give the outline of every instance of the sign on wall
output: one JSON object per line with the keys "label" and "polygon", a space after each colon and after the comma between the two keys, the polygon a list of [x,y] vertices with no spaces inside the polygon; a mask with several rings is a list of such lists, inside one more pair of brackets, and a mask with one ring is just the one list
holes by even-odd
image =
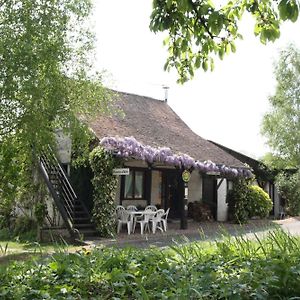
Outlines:
{"label": "sign on wall", "polygon": [[116,168],[114,169],[113,170],[113,175],[119,176],[124,175],[129,175],[129,168]]}
{"label": "sign on wall", "polygon": [[184,170],[182,174],[182,177],[183,181],[187,183],[188,182],[189,182],[191,175],[191,174],[188,170]]}

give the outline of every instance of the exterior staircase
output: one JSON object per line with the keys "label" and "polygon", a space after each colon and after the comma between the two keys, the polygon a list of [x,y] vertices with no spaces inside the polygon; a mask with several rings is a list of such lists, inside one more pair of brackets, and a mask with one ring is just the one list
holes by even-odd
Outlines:
{"label": "exterior staircase", "polygon": [[45,152],[40,156],[39,163],[40,169],[43,177],[58,209],[61,215],[65,225],[70,235],[73,240],[78,239],[82,240],[88,237],[96,236],[97,234],[95,227],[92,223],[90,214],[83,202],[79,199],[74,191],[66,174],[51,150],[46,153]]}

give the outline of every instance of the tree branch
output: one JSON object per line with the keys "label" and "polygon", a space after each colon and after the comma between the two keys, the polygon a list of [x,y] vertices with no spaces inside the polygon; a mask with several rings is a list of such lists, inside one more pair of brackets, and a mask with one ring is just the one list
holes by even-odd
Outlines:
{"label": "tree branch", "polygon": [[202,17],[204,16],[200,15],[197,9],[197,4],[195,3],[191,0],[190,0],[190,4],[191,4],[196,15],[196,22],[200,21],[200,22],[205,29],[211,39],[213,39],[217,37],[218,36],[214,36],[209,29],[206,23],[206,20]]}

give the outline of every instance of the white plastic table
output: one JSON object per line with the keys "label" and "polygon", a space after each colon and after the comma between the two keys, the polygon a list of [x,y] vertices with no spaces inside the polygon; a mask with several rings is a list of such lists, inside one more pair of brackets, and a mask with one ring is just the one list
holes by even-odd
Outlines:
{"label": "white plastic table", "polygon": [[131,232],[133,232],[133,229],[134,217],[139,216],[148,215],[152,215],[153,217],[156,213],[156,211],[146,210],[147,211],[143,210],[139,210],[141,211],[129,211],[128,210],[129,216],[130,214]]}

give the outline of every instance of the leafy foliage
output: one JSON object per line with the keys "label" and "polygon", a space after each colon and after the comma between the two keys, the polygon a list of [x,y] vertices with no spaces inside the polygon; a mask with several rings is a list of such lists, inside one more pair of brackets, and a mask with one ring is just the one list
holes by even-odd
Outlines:
{"label": "leafy foliage", "polygon": [[300,171],[299,171],[295,173],[281,172],[276,178],[276,185],[282,198],[283,198],[285,209],[289,215],[295,216],[300,214]]}
{"label": "leafy foliage", "polygon": [[110,236],[114,234],[116,226],[114,216],[115,207],[115,203],[114,203],[117,185],[117,178],[113,174],[113,170],[118,164],[118,160],[114,157],[102,147],[98,146],[90,153],[90,165],[94,174],[92,181],[94,189],[94,193],[93,200],[94,198],[93,216],[93,220],[95,223],[97,229],[102,236]]}
{"label": "leafy foliage", "polygon": [[72,150],[71,159],[71,163],[73,168],[85,167],[89,165],[89,155],[91,151],[91,145],[93,141],[95,138],[84,123],[81,122],[76,119],[72,127],[72,133],[71,131],[72,141],[72,147],[71,152]]}
{"label": "leafy foliage", "polygon": [[249,186],[248,196],[249,206],[249,217],[252,217],[257,216],[263,218],[268,216],[273,206],[272,201],[267,193],[260,187],[256,185],[253,185]]}
{"label": "leafy foliage", "polygon": [[226,237],[218,242],[207,245],[200,243],[194,243],[182,245],[174,245],[166,249],[152,248],[143,250],[130,248],[123,249],[109,248],[100,248],[93,251],[85,250],[75,253],[57,253],[40,261],[15,263],[1,269],[0,276],[1,283],[0,290],[1,299],[121,299],[291,299],[300,294],[300,280],[298,275],[300,271],[300,243],[298,238],[292,237],[281,231],[269,232],[265,240],[251,240],[241,237]]}
{"label": "leafy foliage", "polygon": [[21,211],[27,208],[32,208],[40,195],[38,192],[41,187],[40,187],[39,183],[33,180],[34,173],[33,170],[35,165],[30,154],[31,149],[29,145],[22,142],[18,136],[14,136],[9,140],[4,140],[0,145],[0,222],[0,228],[5,227],[12,229],[15,209],[17,206]]}
{"label": "leafy foliage", "polygon": [[280,53],[280,57],[275,69],[275,72],[277,83],[275,94],[269,98],[271,109],[264,117],[262,128],[262,132],[267,138],[269,145],[274,152],[274,156],[285,162],[285,167],[291,167],[300,166],[300,92],[299,88],[300,82],[300,53],[298,49],[291,45],[290,45]]}
{"label": "leafy foliage", "polygon": [[31,201],[39,187],[36,182],[38,156],[41,150],[49,144],[55,148],[54,132],[56,128],[62,128],[68,130],[75,124],[74,119],[79,116],[92,117],[97,112],[107,112],[110,106],[111,93],[104,88],[101,82],[102,76],[92,69],[92,54],[94,38],[88,27],[88,17],[92,8],[90,0],[62,0],[52,1],[10,0],[0,2],[0,60],[1,64],[0,73],[0,191],[1,195],[0,206],[0,223],[9,225],[9,221],[14,207],[32,207],[36,203]]}
{"label": "leafy foliage", "polygon": [[32,218],[29,217],[25,215],[23,216],[21,216],[17,217],[14,227],[14,233],[13,231],[14,236],[18,236],[18,235],[26,233],[32,231],[36,231],[37,226],[36,221]]}
{"label": "leafy foliage", "polygon": [[267,216],[272,208],[272,202],[269,196],[263,189],[256,185],[252,185],[252,181],[238,180],[234,182],[232,190],[228,191],[227,200],[229,208],[229,219],[230,219],[238,223],[245,223],[250,218],[255,216],[263,218]]}
{"label": "leafy foliage", "polygon": [[249,207],[248,198],[248,183],[244,180],[235,180],[232,189],[228,191],[227,197],[227,201],[229,210],[228,213],[229,219],[234,221],[238,223],[245,223],[249,218],[249,212],[248,205]]}
{"label": "leafy foliage", "polygon": [[298,19],[299,4],[297,0],[283,0],[276,2],[271,0],[263,1],[259,0],[227,1],[218,8],[214,5],[214,1],[210,0],[182,0],[178,1],[172,0],[153,0],[153,11],[151,17],[150,29],[154,32],[160,32],[167,31],[168,36],[163,43],[168,47],[169,56],[165,65],[165,69],[176,68],[179,75],[178,81],[183,83],[192,78],[195,70],[201,68],[205,71],[214,69],[214,59],[217,54],[221,60],[225,55],[236,51],[235,41],[243,37],[239,32],[239,23],[245,13],[251,14],[255,20],[254,34],[258,36],[263,44],[269,41],[275,41],[280,35],[280,27],[281,21],[291,20],[293,23]]}
{"label": "leafy foliage", "polygon": [[270,168],[273,169],[274,175],[278,175],[276,173],[280,172],[277,170],[281,170],[287,168],[291,168],[292,166],[288,161],[281,157],[270,152],[267,152],[262,159],[265,164]]}

